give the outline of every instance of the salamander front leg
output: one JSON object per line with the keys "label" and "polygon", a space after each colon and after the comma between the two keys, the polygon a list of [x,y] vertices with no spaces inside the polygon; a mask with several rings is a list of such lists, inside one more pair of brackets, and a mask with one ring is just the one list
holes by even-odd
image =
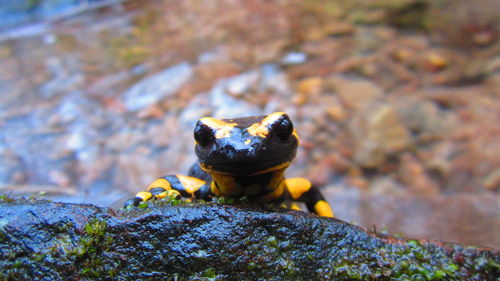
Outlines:
{"label": "salamander front leg", "polygon": [[304,178],[291,178],[286,180],[287,190],[293,200],[300,201],[305,203],[309,211],[321,216],[330,217],[334,217],[333,212],[329,204],[325,199],[317,187],[313,186],[311,182]]}
{"label": "salamander front leg", "polygon": [[180,175],[169,175],[157,179],[144,191],[137,193],[135,197],[128,200],[124,203],[124,207],[133,206],[137,206],[142,202],[155,199],[171,198],[180,199],[181,196],[209,200],[211,197],[209,185],[203,180],[197,178]]}

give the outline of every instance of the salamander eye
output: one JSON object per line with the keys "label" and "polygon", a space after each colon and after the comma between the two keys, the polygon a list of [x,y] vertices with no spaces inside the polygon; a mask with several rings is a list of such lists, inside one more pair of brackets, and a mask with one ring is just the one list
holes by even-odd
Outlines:
{"label": "salamander eye", "polygon": [[194,130],[194,138],[196,142],[200,145],[204,147],[212,143],[214,139],[214,134],[213,129],[199,121],[198,121]]}
{"label": "salamander eye", "polygon": [[289,118],[288,115],[283,115],[283,117],[273,126],[276,134],[282,141],[285,141],[289,139],[292,134],[294,129],[293,124]]}

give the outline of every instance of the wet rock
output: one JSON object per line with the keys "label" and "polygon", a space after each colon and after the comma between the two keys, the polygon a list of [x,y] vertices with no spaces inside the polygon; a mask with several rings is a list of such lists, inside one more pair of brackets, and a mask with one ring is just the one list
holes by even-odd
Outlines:
{"label": "wet rock", "polygon": [[329,79],[332,86],[340,97],[344,104],[356,110],[358,110],[368,103],[369,103],[382,97],[383,95],[382,89],[372,82],[368,80],[364,79],[356,79],[348,78],[344,76],[334,76]]}
{"label": "wet rock", "polygon": [[[403,123],[411,132],[413,137],[420,141],[425,142],[441,139],[448,135],[451,129],[454,125],[453,117],[443,112],[436,103],[426,100],[419,99],[414,97],[406,97],[398,99],[393,103]],[[417,92],[414,96],[420,96]]]}
{"label": "wet rock", "polygon": [[338,185],[330,185],[321,190],[323,195],[330,200],[337,216],[347,221],[355,221],[360,225],[370,229],[375,227],[379,230],[386,228],[389,233],[398,233],[407,237],[424,237],[437,240],[470,244],[496,248],[500,248],[500,239],[498,235],[500,228],[498,213],[500,206],[500,197],[497,192],[452,193],[427,196],[423,194],[417,195],[409,192],[408,188],[386,176],[378,176],[371,181],[371,187],[366,190]]}
{"label": "wet rock", "polygon": [[180,280],[190,280],[198,278],[213,278],[227,280],[254,280],[258,279],[289,280],[311,279],[324,280],[390,280],[396,278],[416,278],[423,275],[433,279],[474,280],[494,280],[499,273],[500,253],[496,250],[425,240],[409,240],[374,234],[339,220],[319,217],[303,212],[278,209],[207,204],[201,205],[171,206],[167,204],[153,204],[148,208],[115,212],[107,208],[99,208],[94,206],[30,201],[13,201],[7,197],[0,204],[0,273],[3,279],[27,280],[47,278],[52,280],[69,279],[103,280],[109,278],[134,280],[155,278],[162,279],[175,277]]}
{"label": "wet rock", "polygon": [[246,72],[232,77],[226,80],[225,86],[225,90],[230,94],[236,96],[240,96],[251,90],[254,85],[256,85],[259,79],[259,73],[256,69],[252,71]]}
{"label": "wet rock", "polygon": [[345,107],[337,96],[331,95],[322,95],[320,99],[320,103],[325,104],[327,105],[326,112],[327,116],[334,120],[335,121],[341,121],[345,120],[347,116],[347,112],[345,108]]}
{"label": "wet rock", "polygon": [[496,190],[500,189],[500,169],[496,169],[485,177],[482,181],[483,186],[487,189],[492,190]]}
{"label": "wet rock", "polygon": [[433,181],[427,173],[421,162],[415,157],[409,153],[405,153],[401,156],[401,160],[399,170],[399,178],[402,183],[409,188],[410,188],[413,193],[417,195],[437,195],[440,191],[439,187],[436,182]]}
{"label": "wet rock", "polygon": [[146,78],[140,81],[129,89],[124,95],[124,102],[128,110],[133,111],[137,111],[145,108],[155,103],[164,98],[173,94],[185,83],[189,80],[193,72],[192,67],[189,63],[184,62],[168,68],[152,76]]}
{"label": "wet rock", "polygon": [[305,53],[299,52],[291,52],[289,53],[288,53],[283,57],[281,62],[286,65],[291,65],[304,63],[307,59],[307,55]]}
{"label": "wet rock", "polygon": [[22,159],[12,151],[9,149],[3,148],[0,143],[0,186],[5,186],[14,182],[16,183],[20,183],[19,180],[23,180],[26,176],[14,176],[19,175],[25,174],[22,171]]}
{"label": "wet rock", "polygon": [[241,116],[241,112],[245,112],[244,116],[258,115],[263,114],[261,107],[266,107],[266,110],[271,111],[275,110],[271,104],[267,103],[268,93],[274,93],[280,95],[289,95],[291,92],[286,75],[283,72],[276,64],[264,64],[260,68],[251,70],[219,80],[207,93],[200,94],[191,101],[182,114],[181,119],[192,122],[199,118],[209,114],[216,117],[227,118]]}
{"label": "wet rock", "polygon": [[295,104],[303,105],[310,100],[317,100],[320,94],[322,93],[324,81],[319,77],[310,77],[305,79],[304,79],[297,84],[297,92],[293,100]]}
{"label": "wet rock", "polygon": [[353,138],[354,146],[354,161],[363,167],[374,168],[383,163],[388,156],[396,153],[408,148],[413,144],[408,130],[402,122],[394,107],[388,104],[380,103],[367,106],[352,119],[349,125],[349,130]]}

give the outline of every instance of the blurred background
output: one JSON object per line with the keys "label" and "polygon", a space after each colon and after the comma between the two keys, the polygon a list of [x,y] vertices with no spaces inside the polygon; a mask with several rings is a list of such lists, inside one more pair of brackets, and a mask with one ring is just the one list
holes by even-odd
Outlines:
{"label": "blurred background", "polygon": [[469,243],[500,248],[500,45],[499,34],[500,8],[497,1],[338,0],[306,1],[223,0],[219,1],[177,0],[0,0],[0,193],[12,196],[41,196],[58,201],[119,207],[123,201],[143,189],[158,176],[174,173],[185,173],[194,161],[192,133],[195,121],[202,116],[237,117],[284,111],[290,115],[302,139],[297,158],[287,176],[305,176],[322,187],[338,218],[372,229],[405,236]]}

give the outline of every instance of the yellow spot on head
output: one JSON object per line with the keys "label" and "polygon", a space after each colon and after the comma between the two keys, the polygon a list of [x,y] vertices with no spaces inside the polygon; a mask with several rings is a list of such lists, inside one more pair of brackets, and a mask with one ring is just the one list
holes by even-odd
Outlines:
{"label": "yellow spot on head", "polygon": [[298,135],[295,129],[294,129],[292,134],[297,140],[297,142],[300,142],[299,136]]}
{"label": "yellow spot on head", "polygon": [[265,117],[261,122],[252,124],[247,130],[250,135],[259,137],[264,138],[269,134],[269,126],[285,114],[284,112],[274,112]]}
{"label": "yellow spot on head", "polygon": [[247,129],[248,133],[253,136],[261,137],[262,138],[266,138],[269,133],[269,129],[265,126],[260,123],[255,123],[248,127]]}
{"label": "yellow spot on head", "polygon": [[204,117],[200,119],[201,122],[216,131],[215,137],[218,139],[222,138],[226,138],[230,136],[231,132],[233,129],[237,124],[238,123],[228,123],[222,120],[217,119],[209,117]]}
{"label": "yellow spot on head", "polygon": [[245,140],[244,144],[247,145],[251,142],[251,139],[246,139],[248,140]]}

